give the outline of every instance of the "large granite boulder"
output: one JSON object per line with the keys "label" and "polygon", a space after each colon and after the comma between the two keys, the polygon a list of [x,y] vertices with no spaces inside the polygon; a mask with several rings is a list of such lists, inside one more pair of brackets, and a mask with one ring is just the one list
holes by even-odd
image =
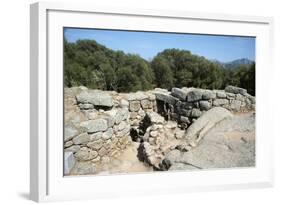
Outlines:
{"label": "large granite boulder", "polygon": [[207,132],[209,130],[218,123],[223,120],[232,117],[232,115],[227,109],[219,107],[215,107],[207,111],[200,117],[186,130],[185,139],[188,140],[189,144],[192,146],[197,146],[198,142],[202,139]]}
{"label": "large granite boulder", "polygon": [[225,89],[225,91],[230,93],[239,94],[246,95],[247,94],[247,90],[239,87],[233,86],[227,86]]}

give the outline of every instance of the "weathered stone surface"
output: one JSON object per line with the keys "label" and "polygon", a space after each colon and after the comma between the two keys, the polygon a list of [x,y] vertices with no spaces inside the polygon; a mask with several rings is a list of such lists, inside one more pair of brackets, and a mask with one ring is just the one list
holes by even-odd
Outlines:
{"label": "weathered stone surface", "polygon": [[140,101],[145,99],[149,99],[147,98],[149,97],[142,92],[137,92],[135,93],[131,93],[127,94],[127,100],[132,101]]}
{"label": "weathered stone surface", "polygon": [[66,126],[65,124],[64,131],[64,140],[65,142],[70,140],[75,136],[79,134],[78,130],[73,126],[69,124],[67,124]]}
{"label": "weathered stone surface", "polygon": [[128,108],[129,106],[129,102],[127,100],[123,99],[121,99],[120,102],[120,106],[123,108]]}
{"label": "weathered stone surface", "polygon": [[88,143],[87,146],[92,149],[95,150],[99,150],[103,145],[103,140],[101,139],[94,141]]}
{"label": "weathered stone surface", "polygon": [[204,100],[215,99],[216,97],[216,93],[213,91],[209,90],[205,90],[204,92],[203,90],[202,99]]}
{"label": "weathered stone surface", "polygon": [[73,141],[72,140],[70,141],[66,141],[68,142],[64,143],[64,147],[66,148],[72,146],[73,145]]}
{"label": "weathered stone surface", "polygon": [[156,99],[162,101],[163,101],[169,104],[174,105],[177,103],[178,99],[172,96],[168,93],[160,92],[155,92]]}
{"label": "weathered stone surface", "polygon": [[108,126],[107,120],[105,119],[100,118],[100,119],[91,120],[82,122],[81,121],[80,126],[86,128],[88,133],[93,133],[107,130]]}
{"label": "weathered stone surface", "polygon": [[164,123],[164,117],[163,117],[157,113],[156,112],[152,112],[147,114],[149,117],[152,123],[160,124]]}
{"label": "weathered stone surface", "polygon": [[150,100],[146,99],[142,100],[141,101],[141,105],[143,109],[147,109],[152,107],[152,102],[151,104]]}
{"label": "weathered stone surface", "polygon": [[135,119],[137,117],[138,113],[136,112],[130,112],[130,119]]}
{"label": "weathered stone surface", "polygon": [[186,101],[187,96],[187,92],[186,92],[183,90],[179,88],[172,88],[171,95],[177,98],[178,98],[182,101]]}
{"label": "weathered stone surface", "polygon": [[107,148],[106,150],[103,146],[98,152],[99,156],[102,157],[104,156],[108,153]]}
{"label": "weathered stone surface", "polygon": [[240,94],[237,94],[236,96],[236,100],[240,100],[238,101],[244,102],[245,100],[244,96]]}
{"label": "weathered stone surface", "polygon": [[88,104],[92,104],[95,106],[99,106],[112,107],[114,104],[112,96],[104,92],[95,90],[90,90],[92,91],[82,92],[80,94],[76,95],[76,98],[79,103]]}
{"label": "weathered stone surface", "polygon": [[119,109],[116,114],[115,119],[115,123],[118,124],[123,120],[127,119],[129,116],[129,112],[127,108],[122,108],[124,109]]}
{"label": "weathered stone surface", "polygon": [[199,104],[201,110],[208,110],[212,107],[210,102],[208,101],[200,101]]}
{"label": "weathered stone surface", "polygon": [[126,122],[122,121],[118,126],[118,131],[119,131],[123,130],[126,126]]}
{"label": "weathered stone surface", "polygon": [[113,134],[113,130],[114,129],[110,128],[102,134],[102,139],[107,140],[111,138]]}
{"label": "weathered stone surface", "polygon": [[84,144],[90,141],[90,138],[88,134],[87,133],[83,133],[73,138],[73,143],[76,145],[80,144]]}
{"label": "weathered stone surface", "polygon": [[92,104],[88,104],[90,103],[82,104],[83,103],[79,104],[79,108],[82,109],[87,109],[85,110],[89,109],[93,109],[94,107],[94,105]]}
{"label": "weathered stone surface", "polygon": [[90,161],[86,161],[88,162],[77,162],[74,168],[73,169],[73,174],[78,175],[86,175],[95,174],[96,172],[96,168],[95,164]]}
{"label": "weathered stone surface", "polygon": [[232,100],[231,105],[230,103],[230,108],[235,111],[239,111],[241,106],[241,101],[237,100]]}
{"label": "weathered stone surface", "polygon": [[191,117],[196,118],[200,117],[202,113],[199,109],[193,108],[191,112]]}
{"label": "weathered stone surface", "polygon": [[215,99],[213,102],[213,106],[222,106],[230,103],[229,102],[227,99]]}
{"label": "weathered stone surface", "polygon": [[130,103],[129,107],[130,111],[137,112],[140,108],[140,101],[130,101]]}
{"label": "weathered stone surface", "polygon": [[233,93],[226,93],[227,97],[227,99],[234,99],[235,98],[235,94]]}
{"label": "weathered stone surface", "polygon": [[66,175],[70,174],[70,172],[74,166],[75,164],[75,159],[72,152],[66,151],[64,153],[64,174]]}
{"label": "weathered stone surface", "polygon": [[203,91],[202,91],[198,89],[195,89],[187,93],[187,102],[193,102],[198,101],[202,99]]}
{"label": "weathered stone surface", "polygon": [[91,160],[97,157],[98,156],[98,152],[90,149],[86,147],[83,147],[76,153],[75,154],[76,159],[80,161],[84,161]]}
{"label": "weathered stone surface", "polygon": [[220,98],[226,98],[226,93],[223,91],[217,91],[217,97]]}
{"label": "weathered stone surface", "polygon": [[80,150],[80,146],[78,145],[74,145],[69,147],[63,150],[66,152],[71,152],[75,153]]}
{"label": "weathered stone surface", "polygon": [[225,89],[225,91],[230,93],[239,94],[237,93],[244,95],[247,93],[247,90],[245,89],[233,86],[227,86]]}
{"label": "weathered stone surface", "polygon": [[88,135],[90,136],[90,141],[94,141],[98,140],[102,138],[102,132],[98,132],[96,133]]}
{"label": "weathered stone surface", "polygon": [[207,111],[199,118],[186,130],[186,133],[185,138],[189,141],[192,146],[196,146],[198,142],[202,139],[208,130],[210,129],[219,122],[225,119],[232,117],[232,114],[227,110],[218,106]]}
{"label": "weathered stone surface", "polygon": [[156,137],[158,134],[158,132],[156,131],[151,131],[150,134],[151,137]]}
{"label": "weathered stone surface", "polygon": [[180,121],[185,123],[190,124],[190,121],[188,117],[182,116],[180,117]]}

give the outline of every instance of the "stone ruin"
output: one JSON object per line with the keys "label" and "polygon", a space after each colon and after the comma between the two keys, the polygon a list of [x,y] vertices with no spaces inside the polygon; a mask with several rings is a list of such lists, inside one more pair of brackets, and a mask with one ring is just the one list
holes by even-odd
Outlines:
{"label": "stone ruin", "polygon": [[255,109],[255,97],[252,96],[244,89],[232,86],[225,87],[225,90],[208,90],[193,88],[174,88],[170,91],[158,88],[150,91],[131,93],[119,93],[112,91],[90,90],[85,87],[81,87],[65,88],[65,102],[64,153],[64,175],[96,174],[97,167],[109,163],[113,157],[117,157],[134,141],[139,143],[138,152],[138,159],[151,166],[156,170],[168,170],[163,161],[165,157],[171,150],[176,149],[188,151],[194,146],[195,141],[188,141],[192,132],[187,129],[193,129],[191,125],[202,115],[209,110],[215,107],[221,107],[233,112],[247,112]]}

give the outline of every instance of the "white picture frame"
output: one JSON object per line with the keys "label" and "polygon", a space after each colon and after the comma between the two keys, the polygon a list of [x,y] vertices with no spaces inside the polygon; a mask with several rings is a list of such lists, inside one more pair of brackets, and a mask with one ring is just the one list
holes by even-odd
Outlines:
{"label": "white picture frame", "polygon": [[[63,3],[53,3],[39,2],[31,5],[30,26],[30,75],[31,79],[30,88],[30,114],[31,118],[30,137],[30,198],[36,202],[57,200],[88,199],[106,197],[125,196],[151,194],[176,193],[194,191],[216,190],[273,186],[273,134],[270,128],[271,113],[265,111],[270,104],[267,90],[270,85],[270,72],[272,68],[273,24],[273,19],[269,17],[248,16],[174,11],[166,11],[114,8],[98,8],[94,5]],[[64,26],[71,27],[102,28],[128,30],[159,31],[233,35],[256,36],[256,90],[257,108],[256,129],[256,166],[252,168],[242,168],[222,170],[212,170],[181,172],[149,173],[125,175],[103,176],[63,177],[63,169],[62,144],[63,139],[62,134],[63,127],[62,120],[62,104],[63,88],[62,79],[63,75],[62,64],[63,48],[62,44],[63,34],[62,30]],[[264,86],[263,82],[267,82],[268,87]]]}

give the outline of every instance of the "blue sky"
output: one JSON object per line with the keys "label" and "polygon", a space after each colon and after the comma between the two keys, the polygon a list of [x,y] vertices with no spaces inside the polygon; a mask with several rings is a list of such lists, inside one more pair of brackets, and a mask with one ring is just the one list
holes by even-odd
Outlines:
{"label": "blue sky", "polygon": [[149,32],[118,31],[110,30],[86,29],[70,28],[64,28],[64,36],[68,42],[74,42],[79,39],[92,39],[109,48],[115,50],[121,50],[127,53],[137,54],[148,60],[152,59],[157,53],[169,48],[175,48],[188,50],[197,55],[203,56],[208,59],[215,59],[223,62],[227,62],[241,58],[247,58],[251,60],[255,60],[255,37],[226,36],[212,35],[184,34],[165,33]]}

